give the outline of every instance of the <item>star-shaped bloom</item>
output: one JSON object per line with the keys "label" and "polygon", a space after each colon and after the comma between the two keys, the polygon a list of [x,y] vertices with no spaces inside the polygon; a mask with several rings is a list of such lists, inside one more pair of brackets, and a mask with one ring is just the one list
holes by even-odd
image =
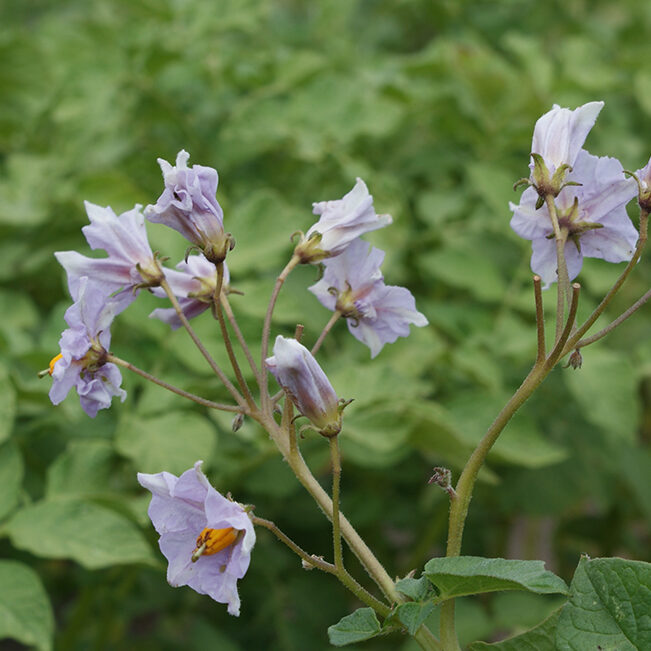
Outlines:
{"label": "star-shaped bloom", "polygon": [[110,407],[112,397],[119,396],[123,402],[127,394],[120,386],[122,378],[118,367],[111,363],[106,363],[107,352],[110,344],[110,325],[120,306],[116,301],[107,301],[101,287],[86,277],[82,277],[77,284],[78,297],[74,304],[67,310],[64,317],[69,328],[63,332],[59,342],[61,352],[51,361],[49,372],[53,380],[49,395],[52,402],[56,405],[63,401],[72,387],[75,386],[83,409],[91,417],[95,417],[99,409]]}
{"label": "star-shaped bloom", "polygon": [[[170,287],[177,298],[183,312],[188,319],[194,318],[205,311],[213,304],[217,278],[215,265],[207,260],[203,255],[193,255],[188,257],[187,261],[182,261],[175,267],[180,271],[164,269],[166,279]],[[174,330],[179,328],[182,324],[174,308],[156,308],[149,316],[160,320],[166,323]],[[226,263],[223,263],[224,274],[222,284],[222,292],[228,293],[230,277]],[[166,297],[165,292],[159,288],[154,288],[151,292],[160,297]]]}
{"label": "star-shaped bloom", "polygon": [[200,594],[207,594],[217,602],[227,604],[229,615],[240,616],[240,600],[236,582],[246,574],[256,537],[251,519],[241,505],[226,498],[213,488],[201,470],[202,461],[197,461],[194,466],[178,477],[168,472],[153,474],[138,473],[138,482],[152,493],[148,514],[158,534],[160,549],[168,561],[167,580],[174,587],[187,585]]}
{"label": "star-shaped bloom", "polygon": [[309,289],[327,309],[340,311],[347,320],[349,331],[360,341],[370,348],[372,358],[376,356],[385,344],[395,342],[398,337],[405,337],[409,335],[411,324],[421,327],[428,324],[426,317],[416,309],[414,296],[406,288],[386,285],[380,269],[385,253],[360,239],[350,244],[344,253],[334,258],[324,260],[325,270],[322,279]]}
{"label": "star-shaped bloom", "polygon": [[296,340],[283,337],[279,335],[276,339],[273,350],[274,355],[265,360],[266,366],[290,398],[302,415],[308,418],[315,427],[325,436],[333,436],[339,433],[341,426],[341,407],[335,391],[326,375],[310,351]]}
{"label": "star-shaped bloom", "polygon": [[297,246],[295,252],[303,263],[318,263],[324,259],[340,255],[349,245],[354,240],[364,233],[384,227],[393,221],[389,214],[377,215],[373,206],[373,198],[362,178],[358,178],[352,190],[341,199],[313,203],[313,213],[320,216],[320,220],[310,228]]}
{"label": "star-shaped bloom", "polygon": [[165,189],[155,204],[146,206],[145,215],[149,221],[164,224],[177,231],[195,246],[199,248],[210,262],[222,262],[233,243],[229,235],[224,233],[223,220],[223,211],[216,198],[218,182],[218,173],[214,168],[197,165],[187,167],[189,153],[182,149],[177,155],[175,167],[163,159],[157,159],[163,173]]}
{"label": "star-shaped bloom", "polygon": [[[555,200],[561,229],[567,229],[568,236],[564,251],[570,280],[577,276],[582,266],[583,257],[599,258],[615,263],[631,259],[639,234],[626,213],[626,204],[637,194],[635,181],[625,176],[620,162],[614,158],[594,156],[582,149],[576,157],[572,173],[568,173],[566,180],[581,184],[565,186]],[[538,194],[532,186],[523,192],[519,205],[509,204],[514,214],[510,225],[519,236],[532,241],[531,269],[540,276],[546,286],[557,280],[557,268],[556,249],[551,219],[546,205],[536,209]]]}
{"label": "star-shaped bloom", "polygon": [[155,286],[164,278],[148,242],[143,215],[139,206],[118,216],[114,212],[109,206],[105,208],[85,201],[85,207],[91,223],[81,229],[92,249],[104,249],[108,254],[108,258],[89,258],[75,251],[62,251],[54,254],[67,273],[69,289],[73,299],[77,299],[81,277],[90,277],[105,297],[112,296],[120,303],[120,311],[128,306],[135,298],[136,289],[147,286]]}
{"label": "star-shaped bloom", "polygon": [[597,117],[605,103],[601,101],[594,101],[583,105],[573,110],[554,105],[552,109],[539,118],[535,125],[531,152],[542,157],[551,174],[563,165],[573,166],[589,132],[594,125]]}

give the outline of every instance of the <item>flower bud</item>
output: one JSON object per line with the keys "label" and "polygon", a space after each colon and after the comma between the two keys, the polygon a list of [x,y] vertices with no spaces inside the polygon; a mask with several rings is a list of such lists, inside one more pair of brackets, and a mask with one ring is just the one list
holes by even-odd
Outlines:
{"label": "flower bud", "polygon": [[341,409],[338,398],[326,375],[308,349],[294,339],[289,339],[279,335],[276,339],[273,351],[274,355],[265,360],[266,365],[302,415],[308,418],[318,431],[323,435],[329,437],[337,435],[341,428]]}

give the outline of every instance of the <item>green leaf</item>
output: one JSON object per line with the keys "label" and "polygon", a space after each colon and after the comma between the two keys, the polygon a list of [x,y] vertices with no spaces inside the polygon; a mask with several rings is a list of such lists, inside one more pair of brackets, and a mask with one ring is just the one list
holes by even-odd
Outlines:
{"label": "green leaf", "polygon": [[434,609],[436,604],[432,601],[426,602],[410,602],[399,605],[395,611],[395,615],[406,628],[410,635],[414,635],[418,629],[427,619]]}
{"label": "green leaf", "polygon": [[116,564],[139,562],[153,562],[151,550],[141,533],[131,521],[106,508],[89,502],[69,500],[45,500],[20,510],[6,523],[5,530],[15,547],[44,558],[69,558],[90,569],[106,567]]}
{"label": "green leaf", "polygon": [[651,649],[651,564],[615,558],[589,560],[585,557],[580,560],[570,587],[570,600],[561,613],[556,636],[556,648],[560,651],[591,651],[599,648],[605,651],[634,651],[640,649]]}
{"label": "green leaf", "polygon": [[563,580],[545,569],[543,561],[527,561],[483,558],[479,557],[466,556],[464,557],[436,558],[427,562],[424,573],[440,592],[440,601],[459,596],[503,590],[523,590],[540,594],[557,593],[567,594],[568,589]]}
{"label": "green leaf", "polygon": [[46,486],[46,497],[71,496],[80,497],[107,493],[109,489],[111,462],[114,454],[110,442],[103,440],[81,440],[70,442],[65,452],[57,458],[48,470]]}
{"label": "green leaf", "polygon": [[489,644],[484,642],[475,642],[469,646],[469,651],[556,651],[555,638],[556,629],[561,613],[562,609],[558,609],[551,614],[548,618],[532,629],[521,634],[493,644]]}
{"label": "green leaf", "polygon": [[9,374],[4,366],[0,363],[0,385],[2,389],[0,392],[0,443],[8,439],[12,431],[16,408],[16,399],[15,392],[9,378]]}
{"label": "green leaf", "polygon": [[583,354],[583,366],[578,370],[567,369],[563,375],[572,395],[580,407],[583,414],[588,421],[603,430],[611,440],[618,442],[635,440],[639,417],[636,373],[630,361],[619,354],[606,350],[589,348]]}
{"label": "green leaf", "polygon": [[330,643],[335,646],[344,646],[353,643],[369,639],[380,633],[381,627],[379,622],[373,609],[369,607],[359,609],[349,615],[342,618],[337,624],[333,625],[328,628],[328,634]]}
{"label": "green leaf", "polygon": [[198,460],[202,459],[208,462],[213,455],[216,443],[216,433],[211,423],[198,414],[187,411],[176,411],[152,418],[142,418],[132,415],[125,416],[118,425],[115,442],[116,450],[121,454],[131,459],[139,472],[152,473],[164,470],[175,474],[179,474],[191,467]]}
{"label": "green leaf", "polygon": [[18,448],[11,440],[0,446],[0,520],[11,511],[17,503],[20,493],[23,476],[24,466],[22,457]]}
{"label": "green leaf", "polygon": [[54,617],[48,596],[37,574],[25,564],[8,560],[0,560],[0,626],[0,639],[10,638],[43,651],[49,651],[52,647],[52,640],[54,629]]}
{"label": "green leaf", "polygon": [[422,601],[428,599],[434,591],[431,583],[425,576],[418,579],[408,577],[398,580],[395,585],[395,586],[398,591],[416,601]]}

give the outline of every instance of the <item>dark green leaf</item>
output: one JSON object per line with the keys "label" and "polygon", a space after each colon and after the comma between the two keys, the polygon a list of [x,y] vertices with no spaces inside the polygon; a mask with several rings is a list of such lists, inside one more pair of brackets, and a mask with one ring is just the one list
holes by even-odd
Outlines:
{"label": "dark green leaf", "polygon": [[580,561],[570,587],[570,602],[563,608],[557,628],[556,643],[558,651],[592,651],[597,648],[606,651],[633,651],[651,648],[651,564],[638,561],[631,561],[618,558],[607,558],[590,560],[584,557]]}
{"label": "dark green leaf", "polygon": [[373,608],[362,608],[344,617],[336,624],[329,627],[328,632],[330,643],[336,646],[342,646],[372,638],[381,632],[381,627]]}
{"label": "dark green leaf", "polygon": [[566,594],[568,589],[563,580],[545,569],[543,561],[527,561],[484,558],[468,556],[464,557],[436,558],[426,562],[424,573],[440,592],[440,601],[459,596],[503,590],[524,590],[540,594],[557,593]]}

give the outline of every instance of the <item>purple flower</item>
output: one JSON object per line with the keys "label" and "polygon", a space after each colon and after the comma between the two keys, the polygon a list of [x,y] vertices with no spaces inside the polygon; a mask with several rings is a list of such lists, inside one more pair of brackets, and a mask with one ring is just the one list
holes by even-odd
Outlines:
{"label": "purple flower", "polygon": [[303,416],[307,417],[324,436],[333,436],[339,433],[341,426],[341,410],[338,398],[329,380],[310,351],[296,340],[283,337],[279,335],[276,339],[273,350],[274,355],[264,360],[267,367]]}
{"label": "purple flower", "polygon": [[167,573],[168,583],[174,587],[187,585],[200,594],[206,594],[218,602],[228,604],[228,613],[239,617],[240,601],[237,589],[237,580],[244,576],[249,566],[251,553],[256,538],[252,523],[243,506],[224,497],[212,487],[201,470],[202,461],[198,461],[193,468],[186,471],[179,477],[167,472],[152,474],[138,473],[138,482],[153,494],[148,513],[156,531],[160,534],[159,547],[169,563]]}
{"label": "purple flower", "polygon": [[322,279],[309,289],[325,307],[331,310],[339,310],[348,321],[348,327],[353,336],[370,348],[373,359],[386,343],[393,343],[400,337],[409,336],[409,323],[421,327],[428,324],[426,317],[416,310],[414,297],[406,288],[385,285],[380,268],[385,256],[384,252],[361,240],[356,240],[338,257],[324,261],[325,271]]}
{"label": "purple flower", "polygon": [[647,192],[651,190],[651,157],[646,166],[643,168],[636,171],[636,175],[640,183],[641,188],[643,192]]}
{"label": "purple flower", "polygon": [[163,173],[165,188],[155,205],[148,205],[145,210],[145,215],[149,221],[165,224],[180,233],[195,246],[202,250],[207,259],[215,263],[223,261],[232,243],[229,235],[224,233],[223,222],[223,212],[215,197],[218,184],[218,174],[215,169],[198,165],[187,167],[189,155],[184,149],[177,154],[175,167],[159,157],[158,161]]}
{"label": "purple flower", "polygon": [[58,405],[65,398],[72,387],[76,386],[82,407],[89,416],[94,418],[99,410],[110,406],[112,397],[117,395],[123,402],[127,394],[120,386],[122,378],[118,367],[105,361],[110,343],[110,326],[119,306],[115,301],[107,302],[101,287],[86,277],[81,277],[78,284],[78,299],[66,312],[64,317],[69,328],[63,332],[59,342],[61,352],[51,361],[49,372],[53,379],[49,396],[54,405]]}
{"label": "purple flower", "polygon": [[596,119],[604,105],[602,101],[591,102],[572,110],[554,105],[552,109],[539,118],[535,125],[531,152],[541,156],[551,173],[563,165],[573,166],[589,132],[594,125]]}
{"label": "purple flower", "polygon": [[108,207],[104,208],[85,201],[85,207],[91,223],[81,229],[92,249],[103,249],[109,254],[108,258],[89,258],[74,251],[64,251],[54,253],[57,259],[67,272],[69,289],[73,299],[77,300],[81,277],[89,277],[105,296],[114,295],[123,310],[135,299],[135,290],[141,287],[157,285],[162,279],[162,273],[148,243],[144,220],[139,206],[118,216]]}
{"label": "purple flower", "polygon": [[[581,186],[565,186],[556,199],[556,204],[560,227],[568,232],[564,250],[570,280],[576,277],[581,269],[583,257],[601,258],[609,262],[619,262],[631,259],[639,235],[627,214],[625,206],[636,194],[635,180],[625,177],[621,164],[614,158],[594,156],[582,149],[577,155],[572,172],[568,173],[567,180],[577,182]],[[530,187],[523,192],[519,205],[509,204],[514,214],[510,225],[519,236],[532,241],[531,269],[541,277],[546,286],[557,280],[557,268],[556,249],[551,219],[546,205],[536,210],[538,195],[534,188]]]}
{"label": "purple flower", "polygon": [[[187,262],[183,261],[175,266],[179,271],[164,269],[165,277],[171,289],[178,299],[183,312],[188,319],[194,318],[209,308],[213,302],[216,285],[216,269],[214,264],[210,262],[202,255],[189,256]],[[179,328],[182,324],[174,308],[157,308],[150,314],[150,318],[156,318],[168,324],[174,330]],[[223,266],[224,272],[222,288],[222,292],[227,293],[230,277],[226,262]],[[158,297],[166,297],[165,292],[158,287],[151,291]]]}
{"label": "purple flower", "polygon": [[364,233],[384,227],[392,222],[390,215],[377,215],[373,207],[373,200],[364,181],[358,177],[355,186],[342,199],[313,203],[313,213],[320,216],[319,221],[310,228],[296,248],[295,252],[303,263],[316,263],[326,258],[340,255],[349,245],[354,240]]}

